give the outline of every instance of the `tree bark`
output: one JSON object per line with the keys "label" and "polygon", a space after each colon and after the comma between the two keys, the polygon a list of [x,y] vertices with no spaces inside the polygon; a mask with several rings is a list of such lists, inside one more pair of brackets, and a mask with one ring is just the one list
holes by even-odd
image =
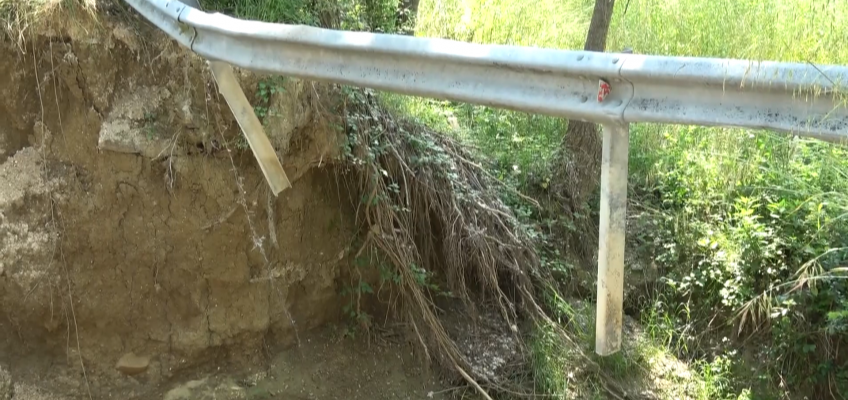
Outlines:
{"label": "tree bark", "polygon": [[[572,215],[581,214],[583,219],[589,216],[585,214],[587,198],[597,189],[599,183],[602,141],[597,124],[573,120],[569,123],[563,139],[557,169],[559,188],[554,188],[556,193],[560,196],[564,206]],[[586,51],[604,52],[615,4],[615,0],[596,0],[584,47]],[[582,237],[581,254],[594,251],[593,240],[585,240],[587,232],[579,232]],[[583,223],[578,223],[578,230],[589,230],[594,225],[585,219]]]}
{"label": "tree bark", "polygon": [[399,4],[397,20],[398,22],[398,28],[400,28],[402,33],[409,35],[414,36],[414,26],[406,26],[414,21],[417,16],[418,8],[420,0],[401,0]]}
{"label": "tree bark", "polygon": [[596,0],[590,25],[588,30],[587,37],[583,50],[590,51],[603,52],[605,49],[614,8],[615,0]]}
{"label": "tree bark", "polygon": [[[599,180],[601,149],[602,144],[598,126],[594,123],[570,120],[562,144],[563,150],[562,159],[565,163],[566,174],[562,177],[566,182],[566,188],[573,207],[581,207],[588,197],[597,187]],[[596,0],[593,13],[584,47],[585,51],[603,52],[605,49],[613,12],[615,0]]]}

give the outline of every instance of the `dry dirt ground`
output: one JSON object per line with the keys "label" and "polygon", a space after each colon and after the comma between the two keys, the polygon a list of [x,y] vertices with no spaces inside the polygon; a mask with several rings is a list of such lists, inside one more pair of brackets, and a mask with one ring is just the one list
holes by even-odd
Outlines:
{"label": "dry dirt ground", "polygon": [[[379,344],[361,339],[344,338],[342,330],[326,329],[302,341],[300,347],[295,347],[274,356],[268,368],[246,376],[240,380],[229,383],[229,387],[244,394],[244,399],[289,399],[293,400],[318,399],[382,400],[399,399],[443,399],[445,393],[414,356],[409,346],[384,342]],[[169,397],[191,383],[187,383],[176,390],[172,390],[165,395],[166,399],[179,399],[175,396]]]}
{"label": "dry dirt ground", "polygon": [[[173,379],[152,384],[148,376],[123,377],[120,386],[93,394],[92,398],[115,399],[217,400],[261,400],[272,399],[295,400],[340,399],[362,400],[427,399],[446,399],[451,390],[445,389],[416,359],[410,346],[390,338],[384,340],[346,337],[342,328],[326,327],[308,335],[299,344],[282,351],[269,353],[265,362],[234,368],[224,363],[183,372]],[[88,398],[67,393],[80,391],[84,382],[83,378],[67,374],[68,370],[62,366],[44,366],[35,373],[16,374],[12,400],[35,400]],[[0,371],[0,390],[3,385]],[[52,381],[45,385],[44,378]]]}
{"label": "dry dirt ground", "polygon": [[[342,134],[321,124],[319,103],[326,87],[307,82],[258,76],[240,71],[238,76],[248,96],[268,110],[267,131],[294,186],[276,198],[271,197],[226,105],[218,95],[204,62],[132,15],[108,9],[97,20],[58,17],[22,41],[0,40],[0,370],[0,400],[63,398],[199,398],[262,398],[305,399],[338,398],[419,398],[433,386],[417,372],[410,376],[404,350],[393,346],[368,348],[368,343],[342,341],[311,331],[331,321],[339,321],[344,300],[340,296],[350,261],[350,246],[356,235],[350,191],[337,170],[326,166],[339,152]],[[209,373],[269,365],[266,377],[242,382]],[[255,94],[260,80],[281,89],[265,97]],[[269,352],[299,343],[299,347],[276,356]]]}

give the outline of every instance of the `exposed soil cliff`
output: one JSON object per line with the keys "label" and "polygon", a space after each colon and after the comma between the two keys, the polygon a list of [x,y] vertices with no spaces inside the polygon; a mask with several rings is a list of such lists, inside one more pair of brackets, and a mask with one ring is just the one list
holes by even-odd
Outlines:
{"label": "exposed soil cliff", "polygon": [[[180,371],[220,357],[250,359],[264,342],[293,343],[308,330],[337,317],[341,309],[338,284],[349,258],[347,250],[355,229],[348,194],[333,170],[323,168],[340,148],[340,133],[317,125],[314,109],[322,89],[318,84],[240,73],[243,89],[261,107],[271,139],[277,148],[294,187],[272,198],[228,108],[219,96],[203,61],[143,23],[125,17],[84,22],[84,18],[53,22],[32,40],[2,43],[0,49],[0,352],[0,363],[11,363],[13,375],[25,370],[51,371],[55,362],[85,374],[95,398],[105,397],[104,388],[118,386],[125,375],[114,366],[131,352],[144,371],[143,380],[163,380]],[[84,394],[90,389],[81,385],[75,395]],[[276,89],[259,92],[259,85]]]}

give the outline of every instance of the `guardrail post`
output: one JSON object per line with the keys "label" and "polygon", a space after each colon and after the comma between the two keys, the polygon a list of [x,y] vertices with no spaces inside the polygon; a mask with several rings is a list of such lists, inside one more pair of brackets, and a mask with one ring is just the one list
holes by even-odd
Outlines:
{"label": "guardrail post", "polygon": [[622,331],[625,234],[628,166],[629,132],[629,124],[608,124],[603,126],[603,147],[601,181],[600,217],[596,320],[596,353],[602,356],[613,354],[620,349]]}

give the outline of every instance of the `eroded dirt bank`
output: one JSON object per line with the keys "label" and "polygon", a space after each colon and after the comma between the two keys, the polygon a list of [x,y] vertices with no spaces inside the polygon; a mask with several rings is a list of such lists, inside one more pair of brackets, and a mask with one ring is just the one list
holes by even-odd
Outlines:
{"label": "eroded dirt bank", "polygon": [[[267,108],[268,132],[283,159],[294,188],[272,199],[224,101],[219,98],[203,61],[137,20],[101,18],[97,23],[59,21],[30,41],[1,43],[0,54],[0,360],[14,375],[37,370],[47,386],[63,383],[51,373],[56,365],[74,370],[71,398],[87,394],[82,365],[94,399],[126,386],[133,395],[145,396],[141,383],[165,381],[181,371],[221,359],[251,359],[265,344],[292,344],[312,328],[337,318],[341,308],[339,281],[348,262],[348,246],[354,234],[353,213],[345,186],[331,169],[323,168],[337,153],[341,138],[334,130],[321,128],[315,105],[322,87],[294,80],[263,81],[267,78],[244,73],[239,76],[250,98],[261,81],[278,89],[253,100]],[[114,367],[129,352],[139,357],[144,372],[130,379]]]}

